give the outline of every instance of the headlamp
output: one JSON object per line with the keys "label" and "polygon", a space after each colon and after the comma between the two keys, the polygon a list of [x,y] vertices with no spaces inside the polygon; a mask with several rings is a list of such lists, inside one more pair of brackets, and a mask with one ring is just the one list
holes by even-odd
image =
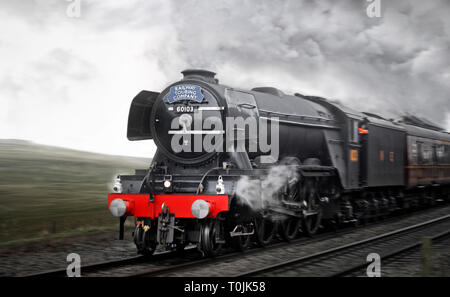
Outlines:
{"label": "headlamp", "polygon": [[191,207],[191,211],[194,216],[199,219],[203,219],[203,218],[207,217],[210,211],[210,204],[204,200],[199,199],[199,200],[194,201],[194,202]]}
{"label": "headlamp", "polygon": [[109,209],[112,215],[116,217],[121,217],[125,214],[127,210],[127,206],[124,200],[117,198],[118,199],[114,199],[110,204],[110,205]]}

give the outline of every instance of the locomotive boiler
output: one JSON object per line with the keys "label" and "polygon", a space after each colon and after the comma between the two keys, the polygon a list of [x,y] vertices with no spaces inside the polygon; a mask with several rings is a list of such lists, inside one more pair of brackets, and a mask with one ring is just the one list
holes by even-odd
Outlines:
{"label": "locomotive boiler", "polygon": [[448,197],[450,180],[450,134],[418,118],[404,117],[402,121],[387,120],[377,115],[355,111],[338,103],[322,98],[298,94],[288,95],[273,87],[261,87],[245,90],[219,84],[213,72],[202,70],[185,70],[181,81],[173,83],[161,92],[142,91],[133,99],[129,115],[127,136],[129,140],[153,139],[158,148],[148,170],[137,170],[135,175],[119,175],[114,193],[109,194],[108,205],[112,214],[120,218],[120,237],[123,238],[123,225],[127,216],[135,216],[134,241],[140,254],[152,254],[157,247],[182,251],[187,244],[196,244],[203,253],[215,256],[225,244],[241,250],[249,246],[252,241],[264,246],[277,236],[289,241],[302,232],[311,236],[322,226],[329,224],[335,225],[358,222],[422,203],[434,203],[438,196]]}

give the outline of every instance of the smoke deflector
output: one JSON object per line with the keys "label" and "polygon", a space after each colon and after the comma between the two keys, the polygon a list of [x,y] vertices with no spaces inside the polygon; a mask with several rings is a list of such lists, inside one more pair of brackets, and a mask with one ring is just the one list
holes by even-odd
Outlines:
{"label": "smoke deflector", "polygon": [[150,124],[150,116],[152,108],[156,100],[160,93],[142,90],[133,100],[130,109],[128,121],[127,136],[128,140],[140,140],[151,139],[153,138],[151,132],[149,122]]}

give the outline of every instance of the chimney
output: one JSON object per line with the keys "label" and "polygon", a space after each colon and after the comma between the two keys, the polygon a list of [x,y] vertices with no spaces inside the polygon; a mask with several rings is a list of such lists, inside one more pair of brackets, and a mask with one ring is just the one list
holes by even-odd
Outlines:
{"label": "chimney", "polygon": [[200,80],[211,83],[213,83],[217,84],[218,80],[214,78],[216,74],[216,73],[207,70],[197,69],[188,69],[181,72],[183,75],[183,80],[190,80],[188,79]]}

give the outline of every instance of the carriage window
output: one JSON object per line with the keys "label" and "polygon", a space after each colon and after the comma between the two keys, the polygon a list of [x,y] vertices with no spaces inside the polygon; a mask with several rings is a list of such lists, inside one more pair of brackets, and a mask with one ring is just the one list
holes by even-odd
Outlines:
{"label": "carriage window", "polygon": [[446,145],[446,164],[449,164],[450,166],[450,145]]}
{"label": "carriage window", "polygon": [[444,162],[442,163],[446,164],[450,164],[450,145],[444,145]]}
{"label": "carriage window", "polygon": [[437,164],[438,163],[437,152],[437,147],[436,145],[432,145],[431,148],[431,159],[432,157],[431,161],[433,164]]}
{"label": "carriage window", "polygon": [[419,142],[417,142],[417,158],[418,164],[424,164],[423,151],[423,143]]}
{"label": "carriage window", "polygon": [[437,145],[436,148],[436,155],[438,163],[442,163],[441,164],[445,163],[445,146],[443,145]]}
{"label": "carriage window", "polygon": [[412,164],[418,164],[418,152],[417,143],[413,142],[411,145],[411,152]]}
{"label": "carriage window", "polygon": [[433,160],[433,154],[431,145],[424,143],[422,145],[422,164],[427,165],[431,165]]}
{"label": "carriage window", "polygon": [[444,145],[444,162],[442,163],[446,164],[450,164],[450,145]]}

